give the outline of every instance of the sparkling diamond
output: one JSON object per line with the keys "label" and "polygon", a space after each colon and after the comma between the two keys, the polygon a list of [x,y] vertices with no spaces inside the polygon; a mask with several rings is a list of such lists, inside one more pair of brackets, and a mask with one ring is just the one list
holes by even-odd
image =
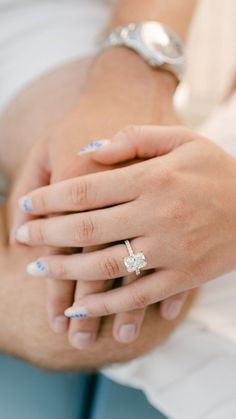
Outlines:
{"label": "sparkling diamond", "polygon": [[127,28],[123,28],[120,34],[120,36],[124,39],[126,39],[128,37],[128,33],[129,33]]}
{"label": "sparkling diamond", "polygon": [[128,272],[138,272],[147,265],[147,262],[145,257],[143,253],[141,252],[139,252],[137,253],[124,258],[124,263],[126,267]]}

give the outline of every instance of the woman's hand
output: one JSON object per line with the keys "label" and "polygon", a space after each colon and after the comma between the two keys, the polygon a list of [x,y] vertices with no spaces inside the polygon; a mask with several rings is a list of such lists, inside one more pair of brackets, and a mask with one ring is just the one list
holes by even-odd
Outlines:
{"label": "woman's hand", "polygon": [[[124,159],[145,158],[149,160],[127,167],[74,179],[36,190],[21,200],[21,206],[30,208],[33,215],[72,211],[81,211],[79,213],[28,222],[18,230],[17,239],[21,242],[31,245],[69,246],[73,247],[110,244],[106,248],[92,253],[68,256],[53,256],[41,259],[29,268],[31,272],[50,275],[55,278],[80,279],[87,281],[119,278],[127,274],[124,259],[127,255],[127,248],[120,242],[129,238],[135,252],[142,251],[147,259],[147,266],[143,271],[145,275],[127,286],[110,291],[87,296],[76,301],[76,305],[65,312],[69,317],[80,316],[99,316],[142,308],[148,305],[195,287],[225,272],[236,268],[234,250],[236,243],[236,206],[235,189],[236,169],[235,160],[211,142],[184,128],[163,128],[142,126],[123,131],[117,136],[113,144],[93,154],[93,159],[105,163],[117,163]],[[149,159],[157,155],[162,157]]]}

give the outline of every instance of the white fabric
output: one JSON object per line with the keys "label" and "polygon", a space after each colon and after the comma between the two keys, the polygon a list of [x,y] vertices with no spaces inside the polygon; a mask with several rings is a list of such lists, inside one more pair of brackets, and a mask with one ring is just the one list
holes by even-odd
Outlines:
{"label": "white fabric", "polygon": [[16,93],[32,80],[64,62],[72,60],[79,56],[91,54],[95,50],[97,36],[104,26],[109,13],[108,1],[96,0],[43,0],[0,0],[0,111]]}
{"label": "white fabric", "polygon": [[[104,370],[105,374],[121,383],[133,386],[143,390],[150,402],[169,417],[175,419],[230,419],[236,417],[236,281],[236,270],[215,280],[202,287],[198,297],[186,319],[166,343],[152,352],[152,353],[124,365],[118,365]],[[205,124],[198,129],[200,133],[213,140],[228,152],[236,157],[236,92],[227,102],[214,112]]]}
{"label": "white fabric", "polygon": [[[111,367],[104,370],[105,374],[117,381],[143,390],[152,404],[172,419],[233,419],[236,415],[236,273],[234,272],[208,284],[201,289],[199,296],[187,318],[166,343],[149,354],[126,364]],[[30,81],[49,70],[71,59],[94,51],[96,37],[104,24],[109,13],[108,3],[101,0],[60,0],[56,1],[26,0],[0,0],[0,110]],[[235,125],[236,95],[227,106],[215,116],[211,118],[211,122],[200,130],[215,138],[235,154],[236,124]]]}

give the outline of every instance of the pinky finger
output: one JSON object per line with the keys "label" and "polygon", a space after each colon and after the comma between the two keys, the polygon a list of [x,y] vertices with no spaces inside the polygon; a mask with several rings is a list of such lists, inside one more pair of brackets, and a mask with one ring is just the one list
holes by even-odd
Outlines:
{"label": "pinky finger", "polygon": [[[136,309],[128,312],[120,313],[115,316],[113,328],[113,335],[115,339],[119,342],[124,343],[130,343],[137,339],[144,319],[145,313],[145,309]],[[124,286],[129,284],[137,280],[135,273],[124,278],[122,282]]]}
{"label": "pinky finger", "polygon": [[184,305],[188,295],[187,291],[172,296],[161,302],[160,310],[160,314],[163,319],[168,320],[173,320],[177,318],[181,312],[182,309]]}

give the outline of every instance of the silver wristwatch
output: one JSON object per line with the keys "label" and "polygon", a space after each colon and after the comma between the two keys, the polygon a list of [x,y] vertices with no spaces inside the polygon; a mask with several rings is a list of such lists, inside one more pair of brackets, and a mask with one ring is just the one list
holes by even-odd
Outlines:
{"label": "silver wristwatch", "polygon": [[150,65],[157,68],[162,68],[174,74],[178,80],[181,80],[184,71],[185,61],[182,43],[176,34],[167,27],[156,21],[143,21],[145,22],[132,23],[115,28],[104,41],[102,48],[109,48],[115,46],[124,46],[130,48],[139,54]]}

